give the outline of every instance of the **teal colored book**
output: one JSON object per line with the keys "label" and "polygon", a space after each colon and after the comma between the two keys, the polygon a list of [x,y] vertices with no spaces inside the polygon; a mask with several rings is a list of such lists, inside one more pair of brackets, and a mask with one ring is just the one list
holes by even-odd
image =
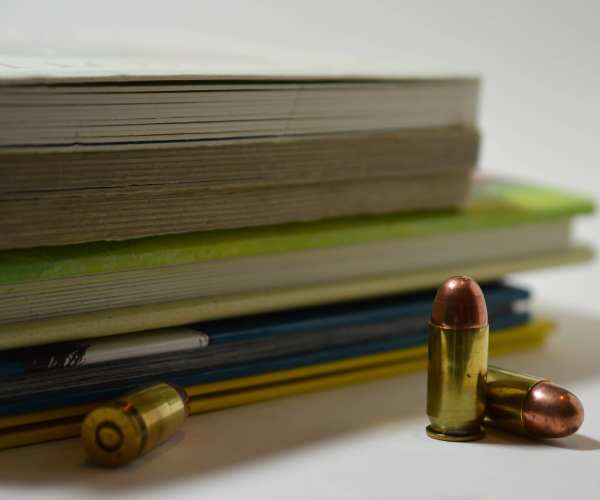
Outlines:
{"label": "teal colored book", "polygon": [[380,295],[437,285],[450,274],[468,274],[479,280],[498,278],[505,273],[590,258],[590,251],[570,248],[569,227],[572,216],[593,211],[592,202],[578,196],[550,189],[507,183],[484,181],[476,183],[469,203],[462,210],[357,217],[232,230],[224,230],[155,237],[119,242],[107,242],[0,252],[0,349],[169,326],[231,316]]}
{"label": "teal colored book", "polygon": [[[236,321],[222,320],[216,324],[207,323],[189,326],[200,329],[210,337],[209,346],[170,353],[62,368],[14,375],[0,384],[0,417],[115,398],[148,382],[171,382],[183,387],[214,383],[392,351],[426,345],[428,341],[428,321],[435,294],[435,290],[426,293],[396,296],[394,302],[387,299],[379,302],[366,301],[349,304],[347,309],[363,313],[351,319],[347,312],[329,315],[337,308],[314,308],[306,311],[306,316],[314,320],[312,325],[305,325],[316,330],[302,330],[303,326],[289,321],[285,315],[263,315],[254,321],[254,332],[245,328],[245,322],[252,322],[252,318],[242,318],[240,329]],[[499,331],[526,326],[530,321],[529,312],[514,312],[512,299],[528,297],[525,291],[494,285],[483,288],[488,307],[491,338]],[[319,328],[329,324],[344,325],[336,328]],[[35,348],[38,352],[58,345]],[[263,330],[259,326],[262,322],[269,323]],[[228,342],[228,338],[237,337],[238,341]],[[257,333],[263,336],[260,340],[254,337]],[[9,359],[12,354],[9,350],[5,355]]]}

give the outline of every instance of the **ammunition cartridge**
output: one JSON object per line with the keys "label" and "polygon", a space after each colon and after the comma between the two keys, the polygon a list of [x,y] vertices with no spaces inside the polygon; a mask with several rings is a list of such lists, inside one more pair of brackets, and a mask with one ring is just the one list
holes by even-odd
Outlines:
{"label": "ammunition cartridge", "polygon": [[446,281],[439,289],[435,299],[429,331],[429,348],[427,398],[427,412],[431,425],[425,430],[431,438],[449,441],[471,441],[484,438],[485,432],[482,426],[485,412],[487,368],[489,329],[487,322],[487,311],[482,291],[476,282],[466,277],[454,277]]}
{"label": "ammunition cartridge", "polygon": [[493,367],[488,367],[486,414],[485,424],[497,427],[527,436],[539,438],[553,438],[564,437],[574,434],[579,429],[583,422],[584,414],[583,406],[577,397],[565,389],[545,379]]}
{"label": "ammunition cartridge", "polygon": [[127,464],[144,452],[159,444],[181,428],[189,412],[186,392],[173,384],[165,383],[149,383],[119,398],[105,406],[93,410],[84,419],[81,431],[82,444],[91,458],[99,464],[111,467],[117,467]]}

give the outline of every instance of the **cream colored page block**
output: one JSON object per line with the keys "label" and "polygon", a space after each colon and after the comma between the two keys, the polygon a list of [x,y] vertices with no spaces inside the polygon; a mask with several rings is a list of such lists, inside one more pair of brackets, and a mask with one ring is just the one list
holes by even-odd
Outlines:
{"label": "cream colored page block", "polygon": [[480,282],[498,279],[510,273],[587,261],[593,258],[593,251],[584,247],[574,247],[565,251],[480,263],[469,263],[424,271],[354,281],[230,296],[206,298],[179,302],[114,310],[55,319],[10,325],[0,327],[0,349],[5,349],[74,339],[89,338],[185,324],[216,319],[331,303],[436,287],[449,276],[465,274]]}

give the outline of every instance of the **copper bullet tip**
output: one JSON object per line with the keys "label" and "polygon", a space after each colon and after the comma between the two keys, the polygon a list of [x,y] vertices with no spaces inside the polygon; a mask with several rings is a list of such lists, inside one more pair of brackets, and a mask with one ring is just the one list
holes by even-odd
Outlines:
{"label": "copper bullet tip", "polygon": [[431,321],[433,325],[445,328],[460,329],[479,328],[487,326],[488,322],[487,310],[483,293],[477,282],[468,277],[457,276],[448,279],[442,284],[437,293],[432,311]]}
{"label": "copper bullet tip", "polygon": [[584,410],[580,401],[575,395],[558,385],[548,381],[543,381],[535,385],[528,394],[524,403],[522,417],[524,426],[527,433],[534,437],[541,438],[558,438],[573,435],[581,426],[584,419]]}

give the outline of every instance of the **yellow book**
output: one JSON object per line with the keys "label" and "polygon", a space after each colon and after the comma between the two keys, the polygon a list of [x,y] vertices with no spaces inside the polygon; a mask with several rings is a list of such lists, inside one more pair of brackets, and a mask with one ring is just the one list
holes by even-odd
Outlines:
{"label": "yellow book", "polygon": [[[426,368],[427,363],[427,345],[410,348],[286,370],[184,388],[190,396],[190,413],[199,413],[279,398],[397,375]],[[94,403],[0,418],[0,449],[77,436],[84,416],[92,409],[104,403]],[[490,356],[539,345],[553,326],[550,322],[537,320],[525,325],[496,332],[490,338]]]}

